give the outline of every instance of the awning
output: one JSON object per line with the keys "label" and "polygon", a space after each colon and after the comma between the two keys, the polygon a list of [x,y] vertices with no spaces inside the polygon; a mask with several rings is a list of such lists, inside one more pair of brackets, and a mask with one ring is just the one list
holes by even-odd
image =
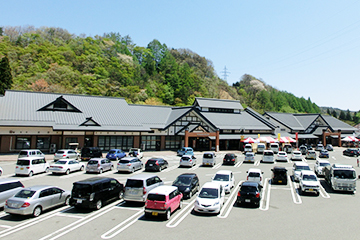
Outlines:
{"label": "awning", "polygon": [[273,143],[278,142],[278,140],[271,137],[262,137],[255,139],[259,142],[268,143]]}
{"label": "awning", "polygon": [[342,139],[341,140],[341,141],[350,142],[357,142],[360,140],[352,136],[348,136]]}
{"label": "awning", "polygon": [[294,143],[297,141],[293,139],[294,138],[288,137],[281,137],[280,139],[280,143]]}
{"label": "awning", "polygon": [[257,143],[258,141],[250,137],[247,138],[243,140],[242,141],[242,142],[247,143]]}

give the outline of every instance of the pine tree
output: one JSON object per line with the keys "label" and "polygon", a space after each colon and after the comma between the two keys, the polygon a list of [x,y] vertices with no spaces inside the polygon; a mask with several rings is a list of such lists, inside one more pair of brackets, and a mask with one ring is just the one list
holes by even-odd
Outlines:
{"label": "pine tree", "polygon": [[11,69],[9,63],[9,61],[7,55],[5,55],[0,61],[0,94],[2,95],[4,94],[6,89],[10,89],[13,82],[11,73]]}

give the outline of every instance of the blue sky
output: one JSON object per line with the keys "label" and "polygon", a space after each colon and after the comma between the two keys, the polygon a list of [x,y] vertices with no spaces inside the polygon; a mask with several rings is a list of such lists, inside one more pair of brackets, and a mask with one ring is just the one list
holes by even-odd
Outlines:
{"label": "blue sky", "polygon": [[26,0],[20,1],[1,1],[0,26],[21,26],[32,25],[36,27],[46,26],[63,28],[74,34],[85,34],[89,36],[101,35],[108,32],[119,32],[122,36],[129,35],[135,44],[144,47],[153,39],[157,39],[171,48],[186,48],[212,61],[217,74],[222,78],[225,65],[228,71],[227,83],[231,84],[239,80],[243,74],[249,74],[280,90],[287,91],[299,97],[310,97],[312,101],[319,105],[356,111],[360,110],[358,98],[359,93],[360,59],[360,0],[354,0],[305,0],[301,1],[281,0],[265,0],[251,1],[247,0],[221,1],[201,0],[195,1],[181,0],[183,1],[158,0],[136,1],[109,0],[97,1],[90,0],[84,1],[52,1],[46,0],[30,1]]}

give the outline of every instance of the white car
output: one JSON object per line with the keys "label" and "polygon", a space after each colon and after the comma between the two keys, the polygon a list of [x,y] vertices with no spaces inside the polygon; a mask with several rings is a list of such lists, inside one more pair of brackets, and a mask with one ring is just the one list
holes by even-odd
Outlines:
{"label": "white car", "polygon": [[263,172],[259,169],[255,168],[250,168],[247,172],[247,181],[250,181],[257,182],[261,185],[262,185],[263,175],[262,176]]}
{"label": "white car", "polygon": [[49,170],[49,165],[44,158],[40,156],[41,157],[27,157],[19,158],[17,161],[15,169],[15,175],[26,175],[30,177],[34,175],[34,174],[46,172],[46,174]]}
{"label": "white car", "polygon": [[267,162],[274,163],[274,152],[271,150],[265,150],[263,154],[262,161],[263,162]]}
{"label": "white car", "polygon": [[62,150],[58,150],[54,155],[54,161],[58,161],[60,159],[79,159],[81,155],[74,150],[70,149],[60,149]]}
{"label": "white car", "polygon": [[313,150],[308,150],[306,154],[306,157],[304,158],[309,159],[316,159],[317,156],[315,151]]}
{"label": "white car", "polygon": [[222,185],[217,182],[208,182],[203,185],[195,201],[194,206],[194,210],[195,212],[204,213],[220,213],[220,211],[224,203],[225,192],[223,187],[222,186]]}
{"label": "white car", "polygon": [[287,153],[283,151],[279,151],[277,154],[277,156],[276,160],[279,161],[284,161],[288,162],[288,158]]}
{"label": "white car", "polygon": [[331,165],[329,161],[327,160],[317,160],[314,166],[314,170],[315,174],[319,176],[323,176],[324,174],[324,169],[326,166],[330,166]]}
{"label": "white car", "polygon": [[254,162],[255,160],[255,156],[253,152],[246,152],[245,155],[244,162]]}
{"label": "white car", "polygon": [[298,160],[302,161],[302,153],[299,151],[293,151],[292,154],[291,160]]}
{"label": "white car", "polygon": [[314,193],[318,196],[320,193],[320,183],[317,177],[313,171],[303,170],[302,169],[299,179],[300,193],[305,193],[307,192]]}
{"label": "white car", "polygon": [[45,159],[45,156],[40,150],[36,149],[28,149],[26,150],[22,150],[19,152],[18,159],[20,158],[29,157],[36,157]]}
{"label": "white car", "polygon": [[207,165],[214,166],[216,165],[216,157],[215,153],[211,152],[205,152],[203,155],[202,165],[205,166]]}
{"label": "white car", "polygon": [[216,173],[212,178],[212,182],[217,182],[220,184],[221,184],[225,191],[225,193],[230,193],[230,190],[234,187],[235,183],[235,179],[233,174],[232,171],[228,170],[221,170],[217,172]]}
{"label": "white car", "polygon": [[3,173],[3,170],[0,166],[0,177]]}
{"label": "white car", "polygon": [[128,156],[137,157],[140,159],[144,158],[143,157],[143,151],[141,149],[137,148],[130,148]]}
{"label": "white car", "polygon": [[194,167],[192,166],[196,165],[196,157],[195,159],[194,155],[184,155],[180,158],[180,162],[179,165],[181,166]]}
{"label": "white car", "polygon": [[76,171],[83,171],[85,167],[86,166],[82,163],[76,160],[72,160],[62,159],[54,163],[55,164],[50,165],[50,170],[53,174],[62,173],[67,175],[71,172]]}
{"label": "white car", "polygon": [[249,144],[245,144],[244,148],[244,152],[252,152],[253,151],[252,146],[252,145],[248,143]]}
{"label": "white car", "polygon": [[292,173],[294,181],[299,181],[300,175],[302,170],[311,170],[308,164],[304,162],[297,162],[295,163],[294,164],[292,169]]}

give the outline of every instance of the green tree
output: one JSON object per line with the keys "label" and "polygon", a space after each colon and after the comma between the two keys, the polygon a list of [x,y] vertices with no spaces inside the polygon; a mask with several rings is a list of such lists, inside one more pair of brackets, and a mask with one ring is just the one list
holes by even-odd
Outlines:
{"label": "green tree", "polygon": [[331,114],[334,118],[338,118],[337,112],[333,109],[331,113]]}
{"label": "green tree", "polygon": [[2,57],[0,61],[0,94],[4,94],[6,89],[10,89],[12,85],[13,82],[12,77],[8,56],[6,55]]}
{"label": "green tree", "polygon": [[346,112],[345,120],[347,120],[352,121],[352,117],[349,108]]}
{"label": "green tree", "polygon": [[341,110],[340,112],[339,119],[342,120],[346,120],[346,116],[344,112],[344,111]]}

